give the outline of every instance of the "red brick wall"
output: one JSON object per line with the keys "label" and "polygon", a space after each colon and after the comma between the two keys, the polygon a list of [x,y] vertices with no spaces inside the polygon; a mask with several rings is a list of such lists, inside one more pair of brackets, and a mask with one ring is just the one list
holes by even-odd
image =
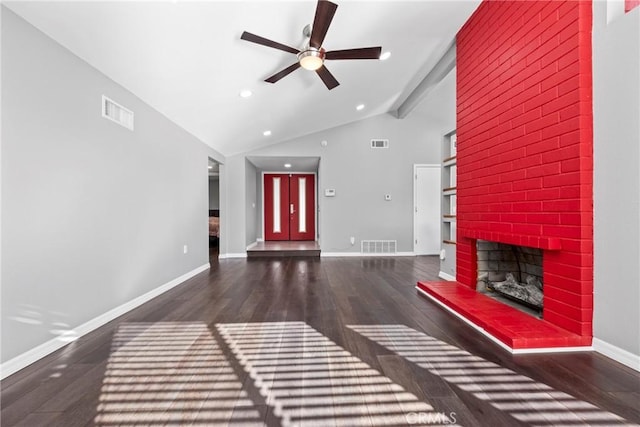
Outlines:
{"label": "red brick wall", "polygon": [[628,12],[632,10],[634,8],[640,5],[640,0],[625,0],[625,11]]}
{"label": "red brick wall", "polygon": [[544,319],[579,334],[591,336],[593,279],[593,166],[591,44],[592,8],[591,1],[484,1],[457,36],[457,204],[457,280],[475,288],[476,280],[475,239],[483,239],[544,249]]}

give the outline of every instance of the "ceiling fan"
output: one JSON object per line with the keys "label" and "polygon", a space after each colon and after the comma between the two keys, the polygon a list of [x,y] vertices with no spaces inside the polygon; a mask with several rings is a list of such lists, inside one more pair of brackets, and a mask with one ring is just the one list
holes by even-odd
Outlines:
{"label": "ceiling fan", "polygon": [[381,47],[373,47],[326,51],[322,45],[338,5],[326,0],[318,0],[313,25],[309,31],[309,25],[303,30],[303,34],[310,39],[302,50],[279,43],[245,31],[241,34],[241,39],[254,43],[292,53],[297,55],[298,61],[288,67],[269,77],[265,81],[271,83],[275,83],[300,67],[316,72],[329,90],[336,87],[340,84],[324,65],[325,60],[374,59],[379,59],[381,52]]}

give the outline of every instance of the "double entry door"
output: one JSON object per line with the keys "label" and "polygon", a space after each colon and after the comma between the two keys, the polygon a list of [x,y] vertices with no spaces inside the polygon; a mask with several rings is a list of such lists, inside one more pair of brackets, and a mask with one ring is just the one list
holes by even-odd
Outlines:
{"label": "double entry door", "polygon": [[264,174],[264,221],[265,241],[294,241],[315,240],[315,174]]}

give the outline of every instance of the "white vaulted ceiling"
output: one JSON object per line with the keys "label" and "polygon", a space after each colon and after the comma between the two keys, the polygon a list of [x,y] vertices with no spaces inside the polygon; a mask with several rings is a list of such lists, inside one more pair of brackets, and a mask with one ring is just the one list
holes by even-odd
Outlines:
{"label": "white vaulted ceiling", "polygon": [[[337,1],[339,6],[323,45],[328,50],[376,46],[392,53],[389,60],[327,61],[326,65],[341,84],[330,92],[315,73],[300,69],[274,84],[264,83],[264,79],[297,61],[295,55],[240,40],[240,36],[244,30],[296,48],[301,48],[303,26],[312,23],[316,5],[315,1],[233,1],[191,2],[178,0],[158,2],[7,2],[3,4],[182,127],[225,155],[248,151],[267,145],[394,110],[428,72],[480,1]],[[254,95],[245,99],[238,95],[242,89],[250,89]],[[355,106],[365,104],[364,110],[357,111]],[[273,132],[268,138],[262,134],[265,130]]]}

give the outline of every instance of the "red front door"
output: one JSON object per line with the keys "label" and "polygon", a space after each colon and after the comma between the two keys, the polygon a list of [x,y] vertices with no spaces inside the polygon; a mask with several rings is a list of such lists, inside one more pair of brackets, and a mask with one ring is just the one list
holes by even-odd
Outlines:
{"label": "red front door", "polygon": [[315,176],[311,174],[264,174],[264,220],[265,240],[269,241],[278,240],[315,240]]}

